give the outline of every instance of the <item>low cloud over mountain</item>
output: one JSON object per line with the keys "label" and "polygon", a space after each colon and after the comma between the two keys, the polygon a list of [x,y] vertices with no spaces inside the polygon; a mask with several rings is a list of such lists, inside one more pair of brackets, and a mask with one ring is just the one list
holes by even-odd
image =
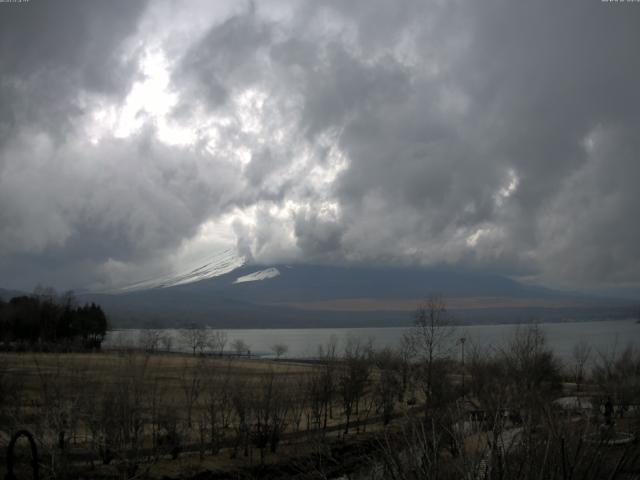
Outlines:
{"label": "low cloud over mountain", "polygon": [[640,287],[640,223],[636,221],[640,178],[640,56],[640,5],[634,2],[566,1],[561,2],[457,1],[249,2],[34,1],[0,6],[0,286],[29,289],[36,283],[105,289],[172,272],[226,248],[236,249],[249,263],[284,263],[443,266],[504,274],[549,285],[600,290]]}

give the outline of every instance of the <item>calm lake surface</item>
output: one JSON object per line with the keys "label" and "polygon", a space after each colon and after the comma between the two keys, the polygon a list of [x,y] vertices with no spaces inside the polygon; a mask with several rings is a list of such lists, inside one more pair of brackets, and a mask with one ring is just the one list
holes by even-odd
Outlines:
{"label": "calm lake surface", "polygon": [[[314,358],[317,354],[319,345],[326,345],[334,336],[338,341],[338,351],[350,336],[366,341],[371,340],[376,348],[397,346],[408,327],[390,327],[388,328],[337,328],[315,329],[225,329],[228,338],[227,351],[232,341],[240,338],[250,347],[252,355],[271,356],[271,347],[275,344],[283,344],[288,347],[287,358]],[[583,340],[591,345],[594,352],[612,353],[620,351],[629,345],[640,346],[640,324],[630,320],[559,323],[544,323],[539,325],[546,335],[548,343],[558,356],[566,360],[570,359],[575,344]],[[503,325],[492,325],[457,326],[453,339],[464,337],[467,341],[465,347],[468,351],[473,346],[500,348],[510,341],[519,325]],[[139,345],[142,330],[132,329],[110,331],[104,343],[104,347],[134,347]],[[161,332],[172,337],[172,351],[188,351],[187,345],[181,343],[180,329],[166,329]]]}

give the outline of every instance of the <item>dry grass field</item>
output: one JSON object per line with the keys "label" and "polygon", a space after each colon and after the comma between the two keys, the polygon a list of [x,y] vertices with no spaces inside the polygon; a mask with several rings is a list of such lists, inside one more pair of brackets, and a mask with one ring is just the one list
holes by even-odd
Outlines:
{"label": "dry grass field", "polygon": [[[596,358],[589,372],[583,365],[562,366],[546,346],[541,332],[534,327],[520,332],[506,349],[499,352],[471,352],[464,366],[446,357],[437,358],[410,351],[375,351],[365,344],[353,340],[340,357],[331,349],[316,363],[134,351],[107,351],[100,353],[0,353],[0,459],[4,460],[11,434],[23,428],[34,434],[39,450],[40,478],[166,479],[171,478],[294,478],[305,479],[336,478],[350,471],[368,476],[370,464],[386,470],[394,478],[432,478],[436,471],[442,479],[486,478],[487,469],[503,469],[505,480],[543,478],[567,480],[563,472],[575,469],[575,477],[590,480],[640,472],[638,379],[640,352],[630,348],[612,358]],[[580,396],[589,408],[564,406],[556,400],[567,395]],[[613,447],[606,441],[627,437],[635,441]],[[599,408],[606,400],[611,406],[609,415]]]}
{"label": "dry grass field", "polygon": [[[118,468],[130,463],[143,464],[146,476],[159,477],[172,473],[181,475],[206,470],[235,471],[258,465],[278,464],[289,459],[312,454],[320,448],[316,441],[344,438],[343,431],[346,417],[338,399],[324,400],[321,389],[322,365],[281,361],[232,357],[207,357],[182,354],[149,354],[131,351],[96,353],[0,353],[0,378],[2,382],[2,421],[0,425],[0,450],[4,453],[12,432],[25,428],[35,434],[42,456],[59,463],[64,456],[67,470],[90,468],[94,476],[118,475]],[[375,418],[375,399],[371,392],[364,394],[349,421],[354,425],[351,434],[380,431],[381,421]],[[371,381],[379,374],[369,371]],[[59,443],[62,431],[65,439]]]}

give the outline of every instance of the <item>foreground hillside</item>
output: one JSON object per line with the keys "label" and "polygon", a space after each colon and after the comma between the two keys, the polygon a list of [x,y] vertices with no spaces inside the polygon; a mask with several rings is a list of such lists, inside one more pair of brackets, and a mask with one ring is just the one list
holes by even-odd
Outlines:
{"label": "foreground hillside", "polygon": [[[385,478],[421,479],[498,478],[504,479],[632,478],[640,472],[638,437],[640,430],[640,396],[637,388],[640,354],[632,348],[608,358],[591,355],[587,345],[583,345],[573,361],[562,366],[547,347],[544,338],[536,327],[519,331],[504,352],[472,352],[464,366],[441,352],[436,354],[422,338],[441,338],[447,327],[416,323],[403,349],[378,351],[353,338],[340,353],[332,344],[325,345],[319,362],[308,364],[229,357],[223,358],[125,351],[94,354],[0,354],[0,450],[4,456],[12,433],[27,429],[36,439],[41,478],[88,478],[311,479],[334,478],[347,474],[352,478],[370,478],[374,469]],[[16,470],[28,475],[28,455],[20,442]]]}

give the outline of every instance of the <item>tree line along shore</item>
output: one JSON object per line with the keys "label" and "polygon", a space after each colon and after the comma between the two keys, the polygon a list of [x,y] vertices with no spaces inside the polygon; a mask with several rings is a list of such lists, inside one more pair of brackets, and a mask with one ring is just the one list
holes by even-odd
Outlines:
{"label": "tree line along shore", "polygon": [[107,317],[100,306],[93,303],[80,306],[71,292],[60,295],[50,288],[37,288],[33,295],[15,296],[6,302],[0,298],[0,347],[4,350],[37,351],[63,350],[61,351],[94,350],[100,348],[108,329]]}

